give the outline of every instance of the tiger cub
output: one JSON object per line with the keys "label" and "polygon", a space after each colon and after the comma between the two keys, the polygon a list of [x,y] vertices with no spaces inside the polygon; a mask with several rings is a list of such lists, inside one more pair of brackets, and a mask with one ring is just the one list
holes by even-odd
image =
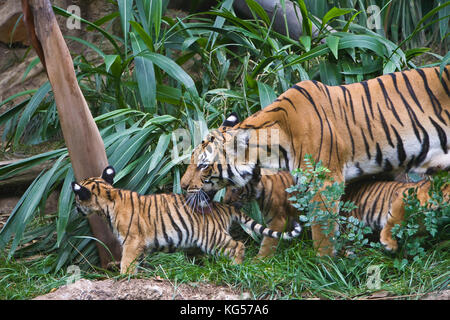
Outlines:
{"label": "tiger cub", "polygon": [[[396,240],[392,238],[391,231],[395,224],[400,224],[404,219],[405,209],[405,205],[403,201],[404,195],[408,193],[408,189],[413,188],[417,189],[417,197],[422,206],[430,199],[429,192],[431,182],[427,180],[423,180],[416,183],[401,182],[393,181],[363,181],[350,184],[346,186],[345,193],[342,201],[351,201],[359,207],[349,214],[365,222],[366,225],[370,226],[372,230],[381,230],[380,235],[380,241],[388,251],[394,251],[398,249],[398,244]],[[445,199],[450,200],[450,184],[447,184],[442,191]]]}
{"label": "tiger cub", "polygon": [[280,238],[288,240],[298,236],[301,231],[300,225],[296,224],[291,232],[276,232],[264,227],[247,217],[236,208],[218,203],[211,203],[211,213],[204,215],[193,210],[186,204],[185,196],[176,194],[165,194],[141,195],[133,191],[117,189],[112,186],[115,173],[114,167],[108,166],[103,172],[101,177],[88,178],[78,183],[72,182],[72,189],[76,196],[76,206],[81,213],[85,215],[95,213],[105,216],[122,246],[122,256],[120,267],[120,273],[133,273],[135,269],[135,260],[147,249],[154,251],[163,250],[172,251],[177,248],[197,247],[207,253],[221,253],[233,259],[235,263],[242,263],[244,255],[244,244],[233,239],[227,232],[233,220],[240,223],[246,228],[268,237]]}
{"label": "tiger cub", "polygon": [[[288,199],[291,195],[284,190],[294,184],[294,179],[289,171],[280,171],[274,172],[270,170],[261,169],[261,175],[251,178],[255,180],[241,188],[237,187],[227,187],[224,202],[238,207],[242,207],[244,203],[252,200],[256,200],[267,224],[270,229],[282,232],[286,227],[287,223],[295,221],[299,213],[291,204]],[[272,255],[275,251],[278,244],[278,240],[273,238],[264,237],[257,257],[263,258]]]}

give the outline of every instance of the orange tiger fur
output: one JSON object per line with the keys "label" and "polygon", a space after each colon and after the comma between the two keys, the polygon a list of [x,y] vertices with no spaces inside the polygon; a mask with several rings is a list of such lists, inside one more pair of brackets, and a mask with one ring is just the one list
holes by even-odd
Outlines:
{"label": "orange tiger fur", "polygon": [[[429,191],[432,182],[426,180],[415,183],[400,182],[394,181],[359,181],[346,186],[346,192],[343,201],[351,201],[359,207],[350,213],[350,214],[362,221],[373,229],[381,230],[380,237],[380,242],[384,245],[387,250],[395,251],[398,247],[397,241],[392,238],[391,230],[396,224],[400,224],[404,220],[405,210],[405,204],[403,200],[409,189],[414,188],[417,193],[417,198],[422,206],[425,205],[430,198]],[[450,200],[450,183],[442,188],[444,199]]]}
{"label": "orange tiger fur", "polygon": [[118,238],[122,246],[122,258],[120,266],[121,273],[134,272],[135,268],[135,260],[147,249],[154,251],[164,249],[171,251],[177,248],[197,247],[207,253],[221,253],[233,259],[235,263],[241,263],[244,256],[244,244],[231,238],[228,231],[232,221],[237,221],[244,227],[265,236],[281,238],[288,240],[298,236],[301,230],[301,226],[295,223],[293,231],[289,232],[276,232],[262,226],[246,216],[234,207],[214,202],[211,206],[209,214],[198,213],[185,205],[186,200],[183,195],[167,194],[141,195],[135,192],[114,188],[112,184],[115,173],[113,168],[109,166],[104,171],[101,177],[88,178],[79,183],[73,182],[72,188],[76,196],[76,207],[85,215],[96,213],[105,216],[109,222],[113,232]]}
{"label": "orange tiger fur", "polygon": [[[446,66],[440,80],[438,67],[411,70],[389,74],[358,83],[336,86],[328,86],[316,81],[305,81],[298,83],[278,97],[272,104],[240,122],[235,114],[228,117],[221,128],[212,132],[192,153],[191,162],[181,180],[181,185],[190,195],[202,190],[210,195],[220,189],[229,185],[243,186],[250,182],[257,166],[293,170],[301,166],[305,154],[311,154],[331,171],[332,178],[338,182],[348,182],[382,173],[396,174],[412,170],[418,173],[428,173],[438,170],[450,170],[450,155],[448,151],[450,144],[450,67]],[[278,162],[270,162],[264,158],[246,162],[224,161],[222,159],[244,155],[249,160],[254,148],[261,149],[272,144],[277,137],[279,141]],[[332,254],[334,250],[329,239],[322,234],[320,226],[312,225],[313,242],[319,249],[319,254]],[[235,139],[242,152],[235,152]],[[262,142],[263,134],[267,134],[267,140]]]}
{"label": "orange tiger fur", "polygon": [[[288,199],[292,196],[284,190],[295,183],[291,174],[287,171],[281,171],[274,173],[269,173],[263,172],[259,179],[250,183],[243,187],[228,187],[224,199],[224,203],[231,204],[240,208],[243,204],[252,200],[256,200],[266,223],[270,229],[281,232],[285,229],[288,223],[294,221],[297,217],[299,213],[291,204]],[[278,240],[270,237],[264,237],[262,241],[258,256],[262,258],[273,254],[278,244]]]}

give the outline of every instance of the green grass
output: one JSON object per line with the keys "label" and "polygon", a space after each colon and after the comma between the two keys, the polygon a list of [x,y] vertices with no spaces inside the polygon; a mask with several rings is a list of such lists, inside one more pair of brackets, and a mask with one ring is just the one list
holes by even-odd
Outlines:
{"label": "green grass", "polygon": [[[206,15],[193,15],[182,19],[162,18],[163,10],[158,5],[146,6],[150,1],[136,1],[131,11],[122,8],[96,22],[82,21],[105,37],[104,41],[111,43],[115,50],[107,55],[93,44],[77,39],[97,52],[104,63],[88,61],[84,55],[75,56],[74,61],[81,88],[103,137],[110,164],[124,173],[117,186],[145,193],[153,193],[172,188],[176,193],[186,166],[172,161],[170,144],[164,136],[184,127],[194,136],[196,123],[202,128],[216,128],[223,120],[223,116],[234,110],[242,119],[256,112],[297,81],[311,79],[330,84],[350,83],[375,77],[383,73],[416,66],[409,59],[427,51],[414,45],[409,53],[396,45],[404,38],[412,38],[428,20],[415,26],[407,34],[391,39],[367,30],[364,14],[359,15],[360,25],[346,25],[353,12],[332,23],[339,32],[330,36],[325,30],[317,39],[302,39],[311,43],[307,49],[302,42],[287,38],[271,30],[271,21],[256,21],[239,19],[229,9],[230,1],[222,1]],[[308,241],[297,242],[280,250],[273,258],[257,262],[252,261],[258,250],[254,242],[248,241],[247,258],[242,266],[231,265],[226,258],[202,257],[193,260],[180,253],[149,256],[138,277],[167,277],[174,283],[205,281],[236,287],[249,292],[256,298],[356,298],[370,295],[374,290],[367,288],[367,267],[377,265],[381,268],[381,289],[394,295],[414,298],[425,292],[446,288],[449,282],[448,244],[427,248],[426,254],[415,260],[404,260],[401,254],[390,254],[371,248],[365,249],[354,258],[318,258]],[[40,175],[24,196],[0,234],[0,286],[0,299],[28,299],[65,284],[68,278],[67,267],[72,264],[96,264],[95,244],[88,242],[89,226],[72,214],[73,202],[68,197],[73,173],[67,156],[54,164],[52,175]],[[58,116],[50,86],[47,82],[35,91],[24,91],[3,101],[1,105],[22,95],[26,99],[0,115],[0,125],[6,127],[1,138],[7,151],[38,155],[0,169],[0,180],[4,180],[45,161],[54,161],[67,152],[63,150],[45,151],[61,146]],[[62,186],[60,210],[49,219],[38,216],[49,193]],[[355,1],[323,1],[307,6],[318,9],[311,13],[321,18],[333,7],[354,7]],[[84,278],[123,278],[116,274],[93,269],[81,272]],[[435,19],[433,26],[430,48],[442,47],[436,37],[445,21]],[[111,19],[120,19],[124,37],[113,35],[107,26]],[[444,17],[449,7],[433,1],[436,16]],[[19,253],[13,251],[34,240],[34,245]],[[446,63],[447,59],[428,52],[428,56]],[[40,255],[31,262],[17,257]],[[151,172],[145,171],[150,163],[159,163]],[[68,13],[56,7],[56,13],[66,17]],[[191,67],[186,63],[194,58],[199,60]],[[153,151],[159,146],[167,147],[159,153]],[[6,260],[2,254],[14,256],[13,260]],[[329,44],[321,43],[323,39],[333,40]],[[400,11],[392,9],[395,18]],[[7,156],[0,151],[0,158]]]}
{"label": "green grass", "polygon": [[[208,281],[222,285],[227,285],[250,292],[253,298],[296,299],[306,298],[349,299],[365,296],[370,296],[373,292],[383,290],[394,296],[402,296],[411,295],[411,298],[418,297],[425,293],[446,288],[448,284],[450,275],[449,268],[449,253],[444,249],[431,249],[424,259],[403,265],[396,263],[396,257],[376,249],[368,248],[362,251],[357,257],[351,258],[340,256],[334,258],[326,257],[317,257],[308,240],[300,241],[278,251],[274,257],[256,261],[252,257],[256,256],[257,245],[249,244],[245,261],[242,265],[234,265],[224,258],[205,257],[199,261],[187,258],[181,253],[171,254],[158,254],[146,259],[150,267],[146,266],[142,268],[146,276],[157,276],[170,279],[179,283],[185,282]],[[367,271],[368,266],[380,266],[380,289],[371,289],[367,287],[368,276]]]}
{"label": "green grass", "polygon": [[45,294],[51,290],[64,284],[64,275],[60,274],[49,274],[47,268],[51,263],[52,256],[42,257],[30,262],[22,261],[16,261],[12,259],[8,261],[5,257],[0,256],[0,300],[23,299],[29,299],[41,294]]}
{"label": "green grass", "polygon": [[[246,257],[242,265],[234,265],[227,258],[202,255],[193,257],[180,252],[170,254],[160,253],[147,256],[138,268],[139,272],[134,278],[152,278],[157,277],[170,280],[174,285],[193,282],[209,282],[219,285],[227,286],[251,293],[252,299],[309,299],[313,298],[332,299],[354,299],[370,297],[374,292],[382,292],[392,298],[413,299],[420,298],[423,294],[448,288],[450,280],[448,242],[429,249],[422,260],[404,262],[394,254],[387,253],[378,249],[366,248],[358,256],[351,258],[341,256],[333,257],[317,257],[308,240],[282,244],[275,256],[261,260],[254,260],[259,246],[249,238],[246,244]],[[50,255],[30,261],[19,261],[0,258],[0,299],[30,299],[66,284],[71,274],[64,270],[54,273],[49,272],[55,256]],[[116,272],[97,270],[81,271],[81,277],[89,279],[102,279],[107,278],[120,279],[125,278]],[[380,266],[380,288],[367,288],[369,266]]]}

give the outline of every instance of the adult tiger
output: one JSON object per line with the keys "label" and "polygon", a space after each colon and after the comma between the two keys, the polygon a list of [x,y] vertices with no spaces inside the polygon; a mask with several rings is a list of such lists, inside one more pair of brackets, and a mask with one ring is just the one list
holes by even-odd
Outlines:
{"label": "adult tiger", "polygon": [[[449,144],[450,100],[450,66],[443,69],[441,80],[438,67],[411,70],[389,74],[358,83],[338,86],[328,86],[316,81],[304,81],[295,85],[284,93],[269,106],[240,122],[235,114],[230,115],[222,126],[213,132],[193,151],[190,164],[181,180],[181,187],[191,194],[203,191],[210,194],[228,185],[243,186],[248,183],[257,167],[279,168],[292,170],[301,166],[305,154],[311,154],[329,168],[335,181],[345,182],[382,173],[394,174],[411,170],[420,173],[430,173],[436,170],[448,170],[450,166]],[[312,226],[312,235],[319,254],[330,254],[334,251],[330,242],[321,232],[320,226]],[[270,157],[252,156],[265,148],[278,156],[278,162]],[[244,160],[236,163],[235,159],[243,156]],[[235,150],[235,139],[241,151]]]}
{"label": "adult tiger", "polygon": [[79,183],[73,182],[72,189],[76,196],[76,206],[83,215],[98,214],[107,219],[114,233],[122,243],[122,257],[120,267],[121,273],[133,273],[135,269],[135,260],[147,249],[153,251],[164,250],[173,251],[178,248],[197,247],[207,253],[221,253],[233,259],[236,264],[243,261],[245,248],[243,243],[232,239],[228,232],[232,222],[237,221],[245,228],[258,233],[266,237],[279,238],[289,240],[300,235],[301,229],[300,225],[294,221],[294,229],[289,232],[278,232],[264,227],[245,215],[236,208],[219,203],[212,203],[208,216],[185,206],[186,200],[183,195],[173,194],[162,194],[144,195],[128,190],[117,189],[112,186],[115,173],[114,167],[109,166],[104,169],[102,176],[85,179]]}

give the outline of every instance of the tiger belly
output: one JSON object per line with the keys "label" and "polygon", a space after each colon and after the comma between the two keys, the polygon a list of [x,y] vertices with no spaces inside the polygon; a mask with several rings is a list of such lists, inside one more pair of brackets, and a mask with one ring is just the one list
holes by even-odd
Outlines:
{"label": "tiger belly", "polygon": [[[415,136],[407,138],[403,138],[403,143],[401,151],[398,146],[394,147],[388,146],[377,151],[373,150],[369,160],[366,154],[361,154],[361,158],[347,162],[344,166],[343,174],[346,181],[351,181],[365,176],[383,173],[389,173],[393,175],[406,171],[410,171],[420,174],[430,173],[441,170],[449,170],[450,166],[450,153],[445,153],[440,144],[438,139],[432,140],[425,146],[419,142]],[[446,151],[450,148],[449,144]]]}
{"label": "tiger belly", "polygon": [[175,230],[168,230],[163,233],[159,235],[155,238],[151,237],[147,238],[145,242],[147,251],[160,251],[167,252],[165,251],[171,252],[177,249],[182,249],[191,247],[196,246],[188,241],[187,242],[188,236],[184,230],[180,230],[178,234]]}

